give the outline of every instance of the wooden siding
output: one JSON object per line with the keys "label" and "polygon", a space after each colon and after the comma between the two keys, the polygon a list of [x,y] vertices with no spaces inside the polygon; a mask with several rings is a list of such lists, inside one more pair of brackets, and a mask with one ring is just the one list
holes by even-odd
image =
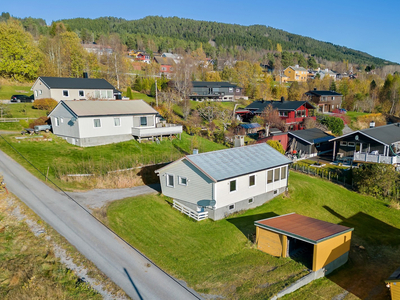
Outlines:
{"label": "wooden siding", "polygon": [[283,235],[279,234],[257,226],[256,229],[256,242],[258,249],[271,255],[275,256],[279,256],[286,257],[287,241],[287,237]]}
{"label": "wooden siding", "polygon": [[390,282],[390,287],[391,299],[394,300],[400,300],[400,282]]}
{"label": "wooden siding", "polygon": [[[162,193],[167,196],[179,200],[183,200],[196,205],[199,200],[213,200],[213,182],[190,163],[185,160],[182,160],[168,168],[165,168],[162,173],[159,173],[161,187],[162,189]],[[166,174],[174,175],[174,187],[168,187],[166,184]],[[187,186],[180,185],[178,181],[179,180],[178,176],[187,178],[188,182]]]}
{"label": "wooden siding", "polygon": [[351,236],[352,232],[345,233],[314,245],[313,270],[313,271],[317,271],[341,256],[350,250]]}

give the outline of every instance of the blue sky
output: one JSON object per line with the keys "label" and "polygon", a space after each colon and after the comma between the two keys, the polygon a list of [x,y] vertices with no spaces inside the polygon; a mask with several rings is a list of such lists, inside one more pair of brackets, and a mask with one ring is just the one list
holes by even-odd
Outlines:
{"label": "blue sky", "polygon": [[32,17],[45,19],[49,25],[54,20],[77,17],[94,18],[105,16],[121,17],[129,20],[142,18],[149,15],[172,16],[201,20],[248,25],[259,24],[268,26],[320,40],[366,52],[372,55],[395,62],[400,63],[400,40],[398,32],[400,28],[400,19],[398,15],[400,7],[400,1],[344,0],[331,1],[303,0],[270,1],[266,0],[241,1],[233,0],[212,1],[208,0],[198,1],[185,1],[179,0],[161,1],[157,0],[149,1],[143,1],[69,0],[63,1],[51,0],[9,0],[2,3],[0,7],[2,12],[7,12],[16,17]]}

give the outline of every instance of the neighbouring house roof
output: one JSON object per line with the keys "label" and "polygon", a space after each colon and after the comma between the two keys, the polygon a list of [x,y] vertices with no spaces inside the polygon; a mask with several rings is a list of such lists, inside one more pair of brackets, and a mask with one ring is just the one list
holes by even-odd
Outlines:
{"label": "neighbouring house roof", "polygon": [[245,129],[250,129],[259,128],[262,126],[257,123],[247,123],[245,124],[240,124],[241,127]]}
{"label": "neighbouring house roof", "polygon": [[205,87],[210,88],[227,87],[231,87],[236,88],[237,86],[228,82],[215,82],[197,81],[193,81],[192,84],[193,87]]}
{"label": "neighbouring house roof", "polygon": [[373,139],[386,145],[391,145],[392,143],[399,142],[400,140],[400,123],[394,123],[396,124],[391,124],[377,127],[360,130],[332,139],[330,140],[332,141],[339,140],[345,137],[352,135],[361,134],[365,136]]}
{"label": "neighbouring house roof", "polygon": [[306,71],[308,70],[302,67],[296,66],[290,66],[287,68],[290,68],[296,71]]}
{"label": "neighbouring house roof", "polygon": [[197,154],[188,155],[181,159],[156,171],[158,174],[163,168],[168,168],[174,164],[184,159],[191,163],[194,166],[215,182],[272,168],[283,165],[292,163],[292,161],[287,158],[276,150],[265,143],[261,144],[258,144],[209,152]]}
{"label": "neighbouring house roof", "polygon": [[311,129],[292,131],[291,131],[287,133],[309,144],[314,144],[328,141],[335,137],[332,135],[330,135],[321,130],[317,128],[313,128]]}
{"label": "neighbouring house roof", "polygon": [[272,108],[281,111],[292,111],[296,110],[303,105],[304,105],[309,109],[315,109],[315,107],[308,102],[306,101],[266,101],[263,100],[259,101],[255,101],[246,107],[245,110],[251,110],[255,113],[262,113],[264,110],[268,105],[272,105]]}
{"label": "neighbouring house roof", "polygon": [[175,61],[171,58],[170,57],[154,56],[154,59],[158,64],[163,65],[171,65],[169,66],[175,65]]}
{"label": "neighbouring house roof", "polygon": [[111,84],[104,79],[84,78],[74,78],[52,77],[40,77],[36,80],[41,80],[49,89],[53,88],[54,89],[112,89],[116,89]]}
{"label": "neighbouring house roof", "polygon": [[311,95],[320,96],[342,96],[342,94],[332,91],[316,90],[311,90],[307,92],[306,91],[306,95],[308,95],[313,96]]}
{"label": "neighbouring house roof", "polygon": [[284,215],[257,221],[255,221],[255,225],[259,227],[292,237],[303,240],[310,243],[315,244],[344,233],[355,230],[345,226],[335,224],[304,216],[294,213]]}
{"label": "neighbouring house roof", "polygon": [[391,282],[400,282],[400,266],[397,270],[396,269],[392,275],[391,273],[391,276],[386,280],[385,281],[386,283]]}
{"label": "neighbouring house roof", "polygon": [[158,112],[149,105],[143,100],[115,100],[105,101],[83,100],[79,101],[69,100],[60,101],[56,108],[48,115],[50,116],[55,109],[60,105],[65,107],[74,114],[78,117],[97,116],[136,115],[139,114],[158,114]]}

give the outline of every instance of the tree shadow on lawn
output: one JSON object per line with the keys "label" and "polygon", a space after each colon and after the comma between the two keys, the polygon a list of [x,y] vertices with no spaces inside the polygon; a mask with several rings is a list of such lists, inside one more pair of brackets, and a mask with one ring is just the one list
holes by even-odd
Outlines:
{"label": "tree shadow on lawn", "polygon": [[244,235],[247,238],[252,242],[254,242],[254,237],[256,233],[256,227],[254,224],[255,221],[263,220],[264,219],[273,217],[278,216],[276,213],[272,212],[268,212],[266,213],[258,214],[239,217],[226,219],[229,222],[237,227]]}
{"label": "tree shadow on lawn", "polygon": [[362,299],[390,299],[389,291],[385,286],[385,281],[400,265],[400,230],[382,221],[362,212],[359,212],[349,218],[344,217],[329,207],[324,205],[325,209],[333,215],[341,219],[340,225],[354,228],[349,256],[349,260],[344,266],[327,276],[327,278],[349,292]]}

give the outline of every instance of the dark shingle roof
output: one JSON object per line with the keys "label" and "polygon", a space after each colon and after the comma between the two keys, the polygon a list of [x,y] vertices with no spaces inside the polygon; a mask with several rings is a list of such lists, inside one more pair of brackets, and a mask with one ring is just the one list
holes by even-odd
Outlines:
{"label": "dark shingle roof", "polygon": [[193,87],[208,87],[212,88],[225,87],[232,87],[236,88],[236,85],[228,82],[211,82],[197,81],[193,81],[192,84]]}
{"label": "dark shingle roof", "polygon": [[332,91],[315,90],[311,90],[306,93],[307,95],[311,95],[312,94],[318,96],[342,96],[342,94]]}
{"label": "dark shingle roof", "polygon": [[50,88],[77,89],[113,89],[114,91],[114,87],[108,82],[104,79],[84,78],[74,78],[52,77],[38,77],[44,84]]}
{"label": "dark shingle roof", "polygon": [[386,280],[384,281],[386,282],[399,282],[400,280],[400,266],[396,271],[395,270],[393,274],[391,274],[391,276]]}
{"label": "dark shingle roof", "polygon": [[305,104],[307,108],[316,108],[308,102],[306,101],[255,101],[248,106],[244,109],[251,110],[256,113],[262,113],[264,110],[268,105],[272,105],[273,109],[276,109],[280,111],[293,111],[297,109],[301,106]]}
{"label": "dark shingle roof", "polygon": [[396,123],[394,124],[386,125],[377,127],[360,130],[338,137],[331,140],[339,140],[343,137],[360,133],[372,138],[383,143],[383,144],[390,145],[393,143],[398,142],[400,141],[400,123]]}
{"label": "dark shingle roof", "polygon": [[327,141],[333,138],[334,136],[328,134],[317,128],[313,128],[311,129],[292,131],[288,132],[288,134],[307,142],[310,144],[318,143],[322,142]]}

